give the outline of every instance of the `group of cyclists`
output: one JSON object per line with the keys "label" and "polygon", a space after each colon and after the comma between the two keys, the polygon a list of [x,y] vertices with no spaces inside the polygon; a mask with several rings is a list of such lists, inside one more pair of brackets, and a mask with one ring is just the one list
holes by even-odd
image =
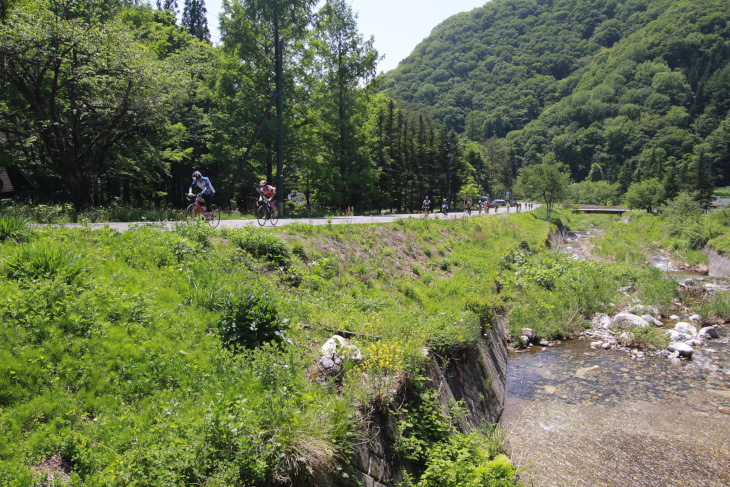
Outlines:
{"label": "group of cyclists", "polygon": [[[500,206],[498,201],[493,204],[488,201],[479,201],[476,205],[479,215],[484,209],[485,213],[489,213],[490,208],[494,208],[496,214]],[[432,203],[428,196],[425,196],[422,207],[422,211],[427,218],[429,213],[433,210],[431,209]],[[449,205],[447,200],[445,197],[442,202],[441,209],[442,212],[445,216],[449,210]],[[468,200],[465,205],[466,213],[471,214],[473,207],[472,202]],[[518,212],[520,207],[518,203]],[[508,204],[506,208],[510,208]]]}
{"label": "group of cyclists", "polygon": [[[201,194],[201,201],[204,207],[206,214],[206,218],[211,218],[212,207],[215,197],[215,190],[209,178],[204,176],[197,170],[192,173],[193,180],[188,191],[188,196],[192,196],[196,188]],[[266,180],[260,180],[257,190],[259,193],[259,204],[268,204],[273,212],[276,212],[274,200],[276,193],[276,188],[268,184]],[[495,209],[496,214],[499,208],[499,202],[481,201],[477,202],[477,209],[480,215],[483,209],[488,214],[491,207]],[[428,196],[425,196],[422,207],[422,211],[427,218],[432,209],[432,203]],[[447,215],[449,210],[449,203],[444,197],[441,206],[442,214]],[[471,201],[466,201],[466,213],[471,214],[473,205]],[[517,207],[518,212],[521,206],[518,202]]]}
{"label": "group of cyclists", "polygon": [[[215,196],[215,190],[209,178],[202,176],[201,172],[196,170],[192,175],[193,180],[187,194],[190,198],[194,193],[195,188],[200,193],[200,197],[205,213],[205,218],[208,219],[212,218],[212,214]],[[260,180],[257,191],[259,192],[259,204],[268,204],[273,212],[276,212],[274,200],[276,193],[276,188],[268,184],[266,180]]]}

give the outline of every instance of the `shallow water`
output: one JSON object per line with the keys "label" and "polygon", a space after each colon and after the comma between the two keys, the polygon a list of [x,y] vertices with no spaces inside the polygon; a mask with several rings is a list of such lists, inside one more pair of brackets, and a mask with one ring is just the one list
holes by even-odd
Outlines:
{"label": "shallow water", "polygon": [[[522,478],[530,485],[541,487],[590,486],[624,486],[628,487],[680,485],[717,487],[730,485],[730,347],[727,329],[720,331],[720,339],[707,341],[704,346],[696,348],[694,359],[677,366],[665,357],[647,357],[639,363],[624,351],[591,349],[589,340],[568,341],[559,346],[510,355],[508,363],[505,410],[502,420],[512,458],[518,466],[527,468]],[[677,272],[666,257],[658,255],[651,262],[680,282],[690,276],[701,285],[718,289],[730,288],[730,281]],[[598,229],[587,232],[568,232],[559,248],[577,260],[585,259],[583,243],[599,233]]]}
{"label": "shallow water", "polygon": [[[513,460],[520,466],[528,467],[526,475],[536,486],[654,486],[677,485],[700,486],[730,486],[730,373],[723,367],[715,371],[684,365],[674,365],[668,358],[657,357],[638,362],[625,352],[590,349],[588,340],[574,340],[545,350],[511,355],[508,362],[506,406],[502,421]],[[726,330],[721,330],[721,339],[709,341],[703,348],[717,351],[703,353],[721,363],[730,363],[730,347]]]}

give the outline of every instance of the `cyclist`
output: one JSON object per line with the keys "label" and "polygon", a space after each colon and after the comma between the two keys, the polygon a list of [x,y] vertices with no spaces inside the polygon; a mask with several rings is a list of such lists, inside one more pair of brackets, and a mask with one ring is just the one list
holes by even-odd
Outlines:
{"label": "cyclist", "polygon": [[425,198],[423,202],[422,209],[426,216],[427,217],[429,212],[431,211],[431,201],[428,196],[425,196]]}
{"label": "cyclist", "polygon": [[192,194],[196,185],[202,194],[201,199],[207,213],[205,218],[210,218],[210,212],[212,212],[212,206],[214,203],[215,191],[209,178],[207,177],[203,177],[201,173],[196,170],[192,175],[193,180],[189,189],[188,194]]}
{"label": "cyclist", "polygon": [[266,180],[261,180],[259,184],[259,191],[260,193],[259,200],[267,203],[271,207],[272,212],[276,212],[276,208],[274,202],[274,197],[276,194],[276,188],[270,185],[268,185]]}
{"label": "cyclist", "polygon": [[472,203],[469,199],[466,203],[466,209],[469,215],[471,214],[472,207]]}

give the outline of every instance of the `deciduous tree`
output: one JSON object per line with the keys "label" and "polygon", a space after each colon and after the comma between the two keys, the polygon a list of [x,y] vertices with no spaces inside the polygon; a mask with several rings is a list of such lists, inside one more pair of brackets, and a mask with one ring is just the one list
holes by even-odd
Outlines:
{"label": "deciduous tree", "polygon": [[555,204],[563,199],[565,195],[570,182],[570,177],[567,166],[558,162],[545,162],[534,166],[523,167],[518,176],[515,188],[515,192],[519,194],[522,198],[535,198],[541,201],[545,204],[547,212],[546,218],[550,218],[552,210]]}
{"label": "deciduous tree", "polygon": [[[92,205],[92,189],[100,179],[105,179],[119,170],[111,164],[115,156],[146,139],[146,131],[157,117],[163,116],[178,89],[187,85],[173,65],[156,59],[139,45],[127,27],[113,20],[103,23],[91,13],[82,16],[59,5],[52,9],[43,3],[35,3],[12,11],[6,23],[0,25],[0,82],[9,102],[0,106],[0,128],[6,134],[5,151],[16,151],[23,147],[34,147],[31,163],[49,169],[58,175],[77,208]],[[163,164],[147,168],[143,176],[153,178],[165,169]],[[134,158],[124,156],[123,164],[138,164]]]}

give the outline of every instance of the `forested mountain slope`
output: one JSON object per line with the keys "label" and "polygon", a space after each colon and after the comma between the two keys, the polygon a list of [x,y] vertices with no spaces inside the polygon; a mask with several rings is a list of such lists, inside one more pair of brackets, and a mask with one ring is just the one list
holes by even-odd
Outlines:
{"label": "forested mountain slope", "polygon": [[678,1],[674,0],[561,0],[540,2],[527,0],[494,0],[483,7],[453,17],[440,24],[397,69],[386,75],[383,86],[391,95],[430,111],[436,117],[472,140],[483,142],[495,137],[502,139],[503,148],[512,156],[514,167],[540,162],[551,152],[558,161],[569,164],[574,181],[606,179],[625,190],[631,183],[653,177],[661,178],[670,170],[690,172],[693,160],[699,158],[722,183],[730,161],[728,109],[730,105],[730,5],[721,0]]}

